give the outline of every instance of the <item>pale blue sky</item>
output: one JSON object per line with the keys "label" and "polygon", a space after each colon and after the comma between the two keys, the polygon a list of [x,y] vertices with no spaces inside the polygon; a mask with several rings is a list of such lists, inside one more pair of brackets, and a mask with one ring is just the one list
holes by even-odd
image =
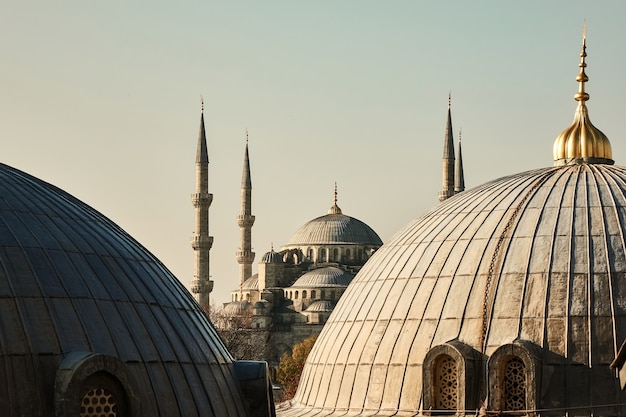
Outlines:
{"label": "pale blue sky", "polygon": [[245,130],[249,129],[255,224],[252,232],[256,263],[272,244],[278,248],[306,221],[326,213],[331,204],[334,181],[339,183],[339,205],[345,213],[366,222],[386,241],[411,219],[435,206],[441,182],[441,160],[448,92],[452,91],[453,127],[463,130],[465,172],[468,188],[505,175],[550,165],[553,139],[572,122],[583,20],[588,19],[589,110],[592,122],[611,139],[617,165],[626,164],[626,148],[622,139],[625,89],[626,2],[552,1],[275,1],[237,2],[193,1],[40,1],[0,3],[1,92],[0,96],[2,161],[61,187],[110,217],[160,258],[186,286],[192,278],[193,254],[189,244],[193,223],[194,164],[201,94],[205,97],[210,160],[210,191],[214,194],[210,229],[215,241],[211,256],[215,301],[225,302],[237,284],[237,224]]}

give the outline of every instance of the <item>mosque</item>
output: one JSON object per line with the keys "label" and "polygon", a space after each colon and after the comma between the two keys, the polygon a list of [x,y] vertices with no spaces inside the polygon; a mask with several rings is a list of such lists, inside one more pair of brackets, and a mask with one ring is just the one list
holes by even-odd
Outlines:
{"label": "mosque", "polygon": [[587,106],[586,43],[583,39],[575,99],[578,103],[573,123],[556,138],[553,149],[554,166],[510,175],[454,195],[444,186],[439,205],[409,223],[375,253],[353,279],[330,316],[308,358],[295,397],[277,413],[282,417],[329,416],[426,416],[431,415],[626,416],[626,397],[616,371],[625,377],[626,347],[620,348],[626,336],[626,168],[615,166],[608,138],[590,122]]}

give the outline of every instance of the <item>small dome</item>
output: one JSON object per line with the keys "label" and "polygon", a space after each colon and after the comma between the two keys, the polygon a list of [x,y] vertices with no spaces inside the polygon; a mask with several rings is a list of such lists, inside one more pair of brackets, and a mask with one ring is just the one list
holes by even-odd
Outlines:
{"label": "small dome", "polygon": [[240,315],[249,310],[250,304],[249,302],[244,300],[245,301],[237,301],[231,302],[225,305],[224,310],[225,313],[229,315]]}
{"label": "small dome", "polygon": [[259,286],[258,281],[258,274],[254,274],[249,278],[245,280],[241,287],[242,290],[248,290],[246,291],[253,290],[258,290]]}
{"label": "small dome", "polygon": [[322,301],[317,301],[313,303],[308,307],[307,307],[305,311],[308,312],[332,312],[336,304],[331,301],[325,300],[320,300]]}
{"label": "small dome", "polygon": [[277,252],[275,252],[272,247],[270,251],[264,254],[261,260],[261,263],[270,264],[281,264],[283,263],[283,259],[281,254]]}
{"label": "small dome", "polygon": [[354,277],[353,274],[336,267],[325,267],[321,268],[315,269],[304,274],[290,287],[293,288],[313,288],[336,287],[347,287]]}

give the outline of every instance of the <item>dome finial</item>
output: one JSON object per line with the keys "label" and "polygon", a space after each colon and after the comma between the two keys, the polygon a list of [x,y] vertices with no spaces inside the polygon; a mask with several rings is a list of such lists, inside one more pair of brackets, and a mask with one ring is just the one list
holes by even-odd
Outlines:
{"label": "dome finial", "polygon": [[204,100],[202,94],[201,97],[201,113],[204,113]]}
{"label": "dome finial", "polygon": [[586,65],[586,20],[583,27],[582,45],[580,55],[581,59],[579,65],[580,70],[576,78],[579,85],[578,90],[574,97],[578,104],[573,123],[556,138],[553,148],[554,161],[556,166],[574,164],[588,163],[613,165],[611,145],[606,135],[594,126],[589,119],[588,112],[585,102],[589,100],[589,95],[585,90],[588,77],[585,72]]}
{"label": "dome finial", "polygon": [[579,73],[576,78],[579,83],[579,89],[575,96],[575,101],[585,101],[589,100],[589,95],[585,91],[585,84],[588,80],[585,70],[586,64],[585,59],[587,55],[586,52],[586,20],[583,27],[583,35],[581,51],[580,55],[581,59],[579,65],[580,69]]}
{"label": "dome finial", "polygon": [[334,193],[333,204],[330,209],[329,208],[328,214],[342,214],[342,210],[338,207],[337,202],[338,197],[337,199],[338,194],[337,189],[337,183],[335,180],[334,189]]}

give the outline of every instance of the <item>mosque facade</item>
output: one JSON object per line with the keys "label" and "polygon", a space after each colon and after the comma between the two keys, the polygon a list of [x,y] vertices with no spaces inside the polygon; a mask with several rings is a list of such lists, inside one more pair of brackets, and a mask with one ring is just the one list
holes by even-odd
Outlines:
{"label": "mosque facade", "polygon": [[[307,360],[296,396],[277,413],[284,417],[365,415],[370,416],[488,415],[561,416],[626,416],[626,395],[620,388],[626,385],[626,349],[622,344],[626,335],[626,168],[615,166],[609,139],[591,123],[587,107],[586,42],[583,38],[574,122],[554,140],[554,166],[504,177],[463,192],[450,192],[450,161],[444,161],[444,186],[440,205],[409,223],[374,254],[352,281],[329,318]],[[622,374],[621,384],[616,369]]]}

